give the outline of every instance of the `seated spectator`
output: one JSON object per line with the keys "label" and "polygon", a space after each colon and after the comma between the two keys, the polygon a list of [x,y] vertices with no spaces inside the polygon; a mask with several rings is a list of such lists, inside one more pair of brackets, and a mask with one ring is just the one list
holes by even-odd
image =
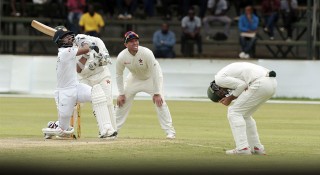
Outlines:
{"label": "seated spectator", "polygon": [[[102,10],[102,13],[108,18],[113,18],[114,14],[115,15],[117,2],[119,0],[102,0],[98,1]],[[91,1],[95,1],[97,0],[93,0]]]}
{"label": "seated spectator", "polygon": [[101,28],[105,26],[104,20],[100,14],[94,11],[94,9],[93,5],[89,4],[88,7],[88,12],[84,13],[81,17],[79,23],[79,25],[82,29],[86,35],[95,36],[95,37],[99,37]]}
{"label": "seated spectator", "polygon": [[21,14],[18,10],[17,12],[16,5],[16,0],[10,0],[11,10],[12,10],[11,12],[11,16],[18,16],[16,17],[23,15],[21,16],[26,16],[26,0],[20,0],[20,4]]}
{"label": "seated spectator", "polygon": [[133,17],[133,15],[137,7],[137,2],[138,4],[137,0],[117,0],[117,5],[119,13],[118,18],[119,19],[132,19]]}
{"label": "seated spectator", "polygon": [[153,17],[155,12],[155,8],[156,2],[155,0],[143,0],[144,11],[148,17]]}
{"label": "seated spectator", "polygon": [[208,0],[208,2],[207,7],[210,14],[204,17],[203,22],[204,27],[206,35],[206,39],[211,39],[212,37],[212,35],[210,31],[210,27],[209,23],[215,21],[224,23],[225,27],[223,34],[224,33],[226,37],[229,35],[231,22],[232,22],[231,18],[226,15],[226,13],[228,10],[228,5],[226,0]]}
{"label": "seated spectator", "polygon": [[194,7],[194,5],[199,7],[199,11],[198,9],[199,14],[196,16],[198,16],[202,19],[203,19],[206,13],[207,8],[207,4],[208,0],[182,0],[180,1],[182,9],[182,13],[181,15],[183,16],[188,15],[188,11],[193,5]]}
{"label": "seated spectator", "polygon": [[84,9],[86,5],[86,1],[84,0],[68,0],[66,5],[68,9],[68,26],[69,30],[74,32],[75,34],[79,34],[80,31],[79,26],[79,21],[84,11]]}
{"label": "seated spectator", "polygon": [[169,30],[169,26],[167,23],[163,23],[161,29],[157,30],[153,35],[154,54],[156,58],[173,58],[175,57],[174,46],[176,42],[175,34],[171,31]]}
{"label": "seated spectator", "polygon": [[291,41],[292,37],[292,30],[293,32],[292,25],[293,23],[298,21],[297,13],[298,4],[297,0],[281,0],[281,13],[283,20],[284,27],[287,31],[287,41]]}
{"label": "seated spectator", "polygon": [[274,28],[279,16],[280,4],[280,0],[263,0],[261,5],[261,9],[264,20],[264,30],[268,35],[270,40],[274,40]]}
{"label": "seated spectator", "polygon": [[240,35],[239,39],[240,37],[241,52],[239,55],[240,58],[244,58],[246,59],[250,58],[250,53],[252,53],[254,47],[257,39],[256,35],[259,23],[259,18],[253,13],[253,9],[252,6],[247,6],[245,9],[245,13],[240,16],[238,23],[238,24]]}
{"label": "seated spectator", "polygon": [[186,45],[187,41],[188,40],[192,40],[196,41],[198,50],[198,54],[201,55],[202,53],[202,39],[200,31],[201,27],[201,21],[200,17],[196,16],[195,17],[195,13],[194,8],[190,8],[188,12],[188,16],[183,17],[182,21],[181,22],[182,29],[181,42],[181,52],[185,57],[188,52]]}
{"label": "seated spectator", "polygon": [[234,5],[236,12],[237,17],[239,17],[243,12],[244,14],[245,8],[245,7],[249,6],[253,6],[253,0],[235,0],[233,1],[232,1]]}
{"label": "seated spectator", "polygon": [[179,4],[178,6],[179,2],[176,0],[163,0],[159,1],[161,2],[162,11],[163,19],[166,20],[171,20],[173,16],[171,15],[173,15],[173,11],[171,7],[174,5],[177,5],[179,8]]}
{"label": "seated spectator", "polygon": [[[163,11],[163,19],[167,20],[171,20],[173,16],[173,14],[176,14],[178,19],[178,20],[182,20],[182,18],[188,14],[189,9],[195,6],[196,6],[199,8],[197,17],[198,15],[201,19],[204,18],[207,8],[207,1],[209,0],[161,0],[161,5],[163,8],[162,13]],[[177,8],[172,8],[173,6]]]}

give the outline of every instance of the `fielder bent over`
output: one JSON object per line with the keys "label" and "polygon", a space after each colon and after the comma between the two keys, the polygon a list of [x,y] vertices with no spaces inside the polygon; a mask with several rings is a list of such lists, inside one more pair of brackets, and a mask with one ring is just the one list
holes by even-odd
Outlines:
{"label": "fielder bent over", "polygon": [[[255,120],[252,117],[253,113],[263,104],[274,95],[277,86],[276,73],[261,66],[245,62],[237,62],[228,65],[220,70],[215,76],[215,80],[211,84],[208,89],[208,96],[212,101],[221,103],[227,107],[236,98],[234,104],[228,107],[228,118],[229,122],[235,142],[237,148],[226,151],[226,154],[231,155],[246,155],[257,154],[262,155],[266,154],[264,146],[261,144]],[[228,94],[227,90],[232,91]]]}
{"label": "fielder bent over", "polygon": [[[139,37],[135,32],[130,31],[125,34],[124,40],[124,44],[127,48],[120,52],[117,58],[116,67],[116,77],[119,94],[117,101],[117,106],[115,111],[116,115],[116,122],[119,130],[123,125],[129,113],[133,100],[135,96],[138,92],[145,92],[149,94],[153,97],[153,101],[155,105],[158,117],[161,127],[165,132],[168,139],[175,139],[175,130],[172,124],[172,120],[170,112],[168,107],[163,97],[163,77],[162,73],[161,68],[158,62],[155,58],[152,51],[145,47],[139,46]],[[123,74],[125,67],[130,71],[124,85]]]}

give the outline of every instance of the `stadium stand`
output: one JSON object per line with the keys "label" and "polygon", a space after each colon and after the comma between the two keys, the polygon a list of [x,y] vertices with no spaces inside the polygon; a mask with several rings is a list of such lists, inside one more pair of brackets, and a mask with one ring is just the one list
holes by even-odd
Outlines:
{"label": "stadium stand", "polygon": [[[59,25],[66,25],[66,21],[65,10],[59,8],[57,4],[49,7],[50,10],[46,11],[47,6],[35,4],[29,1],[27,7],[30,15],[18,17],[11,17],[8,8],[9,4],[9,0],[3,0],[1,5],[0,28],[1,26],[0,41],[0,49],[1,53],[25,54],[45,54],[52,55],[56,54],[56,49],[50,38],[33,29],[30,25],[31,21],[35,19],[49,26],[53,27]],[[163,20],[161,15],[156,13],[155,17],[145,17],[142,10],[138,7],[136,17],[131,20],[117,20],[116,16],[104,15],[106,25],[101,33],[101,38],[106,44],[111,55],[115,56],[124,48],[122,39],[122,35],[128,30],[135,30],[141,37],[140,44],[153,49],[152,42],[152,34],[162,24]],[[281,26],[281,19],[278,24],[274,41],[270,41],[267,36],[263,31],[261,26],[261,32],[259,29],[259,39],[256,44],[255,55],[256,58],[285,58],[306,59],[307,39],[306,6],[300,6],[300,21],[294,25],[294,37],[292,41],[288,42],[284,40],[283,31],[280,30]],[[234,20],[229,38],[225,41],[207,40],[203,37],[203,51],[202,58],[238,58],[238,54],[240,49],[237,25],[237,21]],[[178,58],[182,56],[180,52],[180,42],[181,24],[177,15],[169,21],[170,29],[176,33],[177,41],[175,48]],[[235,17],[235,11],[231,7],[228,15]],[[214,30],[220,31],[223,26],[214,25]],[[313,43],[315,47],[319,47],[319,38]],[[156,12],[161,10],[162,7],[156,6]],[[98,9],[104,14],[102,9],[97,5]],[[48,14],[53,11],[61,13]],[[255,7],[259,10],[259,5]],[[197,55],[192,54],[195,58]]]}

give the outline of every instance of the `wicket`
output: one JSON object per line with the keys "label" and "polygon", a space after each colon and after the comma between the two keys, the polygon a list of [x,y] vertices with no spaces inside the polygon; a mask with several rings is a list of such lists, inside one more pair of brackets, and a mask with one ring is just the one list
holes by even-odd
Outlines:
{"label": "wicket", "polygon": [[81,136],[81,122],[80,118],[81,114],[81,107],[80,103],[76,103],[78,104],[74,107],[74,111],[72,116],[71,117],[70,121],[70,125],[75,128],[76,132],[76,135],[74,134],[70,136],[75,139],[82,137]]}

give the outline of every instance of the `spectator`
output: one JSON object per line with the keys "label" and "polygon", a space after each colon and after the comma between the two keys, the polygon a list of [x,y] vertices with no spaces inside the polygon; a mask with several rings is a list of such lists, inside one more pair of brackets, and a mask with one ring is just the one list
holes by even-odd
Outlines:
{"label": "spectator", "polygon": [[[177,17],[180,21],[184,16],[188,15],[188,13],[189,9],[195,7],[193,6],[198,6],[199,8],[198,13],[199,11],[199,14],[195,16],[199,16],[202,19],[205,15],[207,7],[207,1],[209,0],[161,0],[162,8],[163,6],[164,15],[164,19],[169,20],[171,20],[173,11],[172,10],[176,10],[175,12],[177,15]],[[172,6],[175,6],[178,7],[173,9]]]}
{"label": "spectator", "polygon": [[156,1],[157,0],[143,0],[143,2],[144,10],[147,16],[150,17],[154,16],[154,8]]}
{"label": "spectator", "polygon": [[172,10],[171,6],[174,5],[180,6],[178,4],[180,3],[175,0],[161,0],[161,2],[160,0],[163,11],[163,19],[167,20],[171,20],[172,18]]}
{"label": "spectator", "polygon": [[291,41],[292,37],[292,30],[293,32],[292,25],[293,23],[298,21],[297,14],[298,3],[297,0],[281,0],[281,14],[283,19],[284,27],[287,31],[287,41]]}
{"label": "spectator", "polygon": [[199,14],[196,16],[198,16],[202,19],[204,18],[207,8],[207,4],[208,0],[182,0],[181,2],[182,12],[182,16],[188,15],[188,11],[191,7],[195,5],[199,7],[199,11],[198,9]]}
{"label": "spectator", "polygon": [[119,12],[118,19],[132,19],[134,13],[137,7],[137,0],[117,0],[117,5]]}
{"label": "spectator", "polygon": [[253,0],[236,0],[231,2],[235,3],[234,4],[235,9],[236,11],[236,15],[239,17],[243,13],[245,12],[245,8],[248,6],[253,6]]}
{"label": "spectator", "polygon": [[[103,12],[103,14],[105,14],[107,18],[113,18],[114,15],[116,10],[115,8],[117,4],[117,1],[119,0],[101,0],[99,1],[100,5],[100,6]],[[91,0],[93,1],[95,0]]]}
{"label": "spectator", "polygon": [[156,58],[173,58],[175,57],[174,46],[176,42],[175,33],[169,30],[169,26],[167,23],[163,23],[161,29],[157,30],[153,35],[153,41],[154,49],[154,54]]}
{"label": "spectator", "polygon": [[274,27],[277,21],[279,16],[280,4],[280,0],[263,0],[261,6],[262,13],[264,20],[264,30],[268,35],[270,39],[270,40],[274,40]]}
{"label": "spectator", "polygon": [[84,11],[84,9],[86,5],[86,1],[84,0],[68,0],[66,5],[68,9],[68,22],[70,31],[72,31],[76,34],[79,34],[80,31],[79,26],[79,21]]}
{"label": "spectator", "polygon": [[247,6],[245,9],[245,13],[240,16],[238,23],[238,25],[240,33],[240,38],[241,52],[239,55],[240,58],[244,58],[246,59],[250,58],[250,53],[252,53],[254,47],[257,39],[256,34],[258,28],[259,22],[259,18],[253,13],[253,9],[252,6]]}
{"label": "spectator", "polygon": [[215,21],[221,22],[224,23],[225,26],[224,33],[226,37],[229,35],[230,27],[232,21],[231,18],[226,15],[226,13],[228,10],[228,5],[226,0],[208,0],[208,4],[207,7],[210,14],[204,17],[203,22],[205,32],[207,36],[206,38],[209,39],[211,38],[210,30],[210,26],[209,23]]}
{"label": "spectator", "polygon": [[20,0],[20,5],[21,13],[17,11],[16,6],[16,0],[10,0],[11,8],[12,12],[11,10],[11,16],[19,16],[23,15],[21,16],[26,16],[26,0]]}
{"label": "spectator", "polygon": [[86,35],[95,36],[95,37],[99,37],[101,28],[105,25],[104,21],[102,17],[99,13],[95,12],[94,9],[93,5],[89,4],[88,7],[88,12],[84,13],[81,17],[79,23],[79,24]]}
{"label": "spectator", "polygon": [[188,12],[188,16],[185,16],[182,20],[181,22],[182,30],[183,31],[181,37],[181,52],[185,57],[187,53],[188,53],[186,45],[186,41],[189,40],[191,40],[196,41],[198,50],[198,54],[201,55],[202,53],[202,39],[200,31],[201,29],[201,21],[200,17],[196,16],[195,17],[195,13],[194,8],[190,8]]}

